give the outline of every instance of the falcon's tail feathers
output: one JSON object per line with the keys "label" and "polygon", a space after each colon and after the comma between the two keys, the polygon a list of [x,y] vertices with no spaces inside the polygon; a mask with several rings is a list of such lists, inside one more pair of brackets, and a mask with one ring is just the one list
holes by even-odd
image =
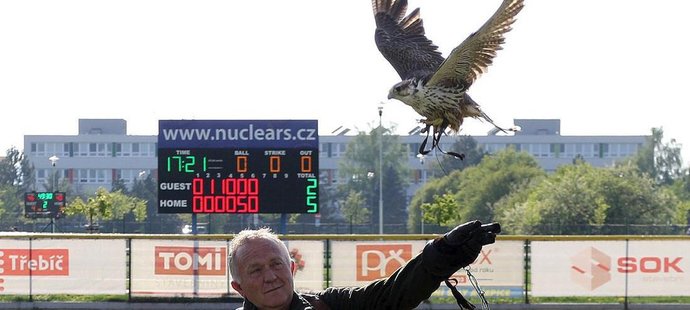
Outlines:
{"label": "falcon's tail feathers", "polygon": [[[507,130],[497,125],[494,122],[485,112],[481,110],[480,106],[467,94],[465,92],[464,100],[468,105],[474,107],[475,113],[477,112],[480,114],[474,117],[480,119],[483,119],[491,124],[497,129],[507,134]],[[508,130],[512,131],[514,130],[509,129]]]}
{"label": "falcon's tail feathers", "polygon": [[493,125],[495,128],[507,134],[508,133],[507,130],[502,128],[495,124],[491,118],[485,113],[482,110],[481,113],[481,118],[482,118]]}

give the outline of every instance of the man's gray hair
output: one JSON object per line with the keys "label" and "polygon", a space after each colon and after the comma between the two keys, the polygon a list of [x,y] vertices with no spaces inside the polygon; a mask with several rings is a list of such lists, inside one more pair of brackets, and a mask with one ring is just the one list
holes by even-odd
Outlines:
{"label": "man's gray hair", "polygon": [[290,258],[289,251],[287,247],[270,228],[261,228],[259,229],[246,229],[241,231],[233,237],[230,243],[229,250],[229,255],[228,259],[229,267],[232,279],[236,282],[241,283],[239,268],[238,263],[235,259],[236,254],[241,247],[245,245],[248,241],[253,240],[262,239],[271,241],[278,245],[283,251],[285,255],[286,263],[290,263]]}

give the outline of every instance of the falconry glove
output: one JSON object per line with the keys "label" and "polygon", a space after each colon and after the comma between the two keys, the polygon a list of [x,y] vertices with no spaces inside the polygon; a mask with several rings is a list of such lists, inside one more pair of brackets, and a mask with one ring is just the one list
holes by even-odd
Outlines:
{"label": "falconry glove", "polygon": [[496,239],[496,234],[500,233],[501,229],[500,224],[496,223],[491,223],[482,225],[481,221],[475,220],[460,225],[444,235],[442,239],[444,244],[445,251],[453,252],[455,259],[453,263],[460,267],[464,267],[474,262],[479,255],[482,247],[486,245],[494,243]]}

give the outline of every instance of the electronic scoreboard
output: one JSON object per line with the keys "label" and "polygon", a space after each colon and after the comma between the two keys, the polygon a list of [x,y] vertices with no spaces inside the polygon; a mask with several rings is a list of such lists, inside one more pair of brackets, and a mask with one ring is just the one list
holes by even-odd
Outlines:
{"label": "electronic scoreboard", "polygon": [[318,135],[317,120],[159,120],[158,142],[158,213],[225,213],[236,214],[259,213],[318,213]]}
{"label": "electronic scoreboard", "polygon": [[65,204],[66,200],[66,196],[64,192],[26,192],[24,197],[25,217],[32,218],[60,218],[64,213]]}

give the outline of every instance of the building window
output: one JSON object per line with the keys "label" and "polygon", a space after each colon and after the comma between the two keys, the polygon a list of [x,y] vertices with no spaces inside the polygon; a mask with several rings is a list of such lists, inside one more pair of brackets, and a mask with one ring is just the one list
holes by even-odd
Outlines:
{"label": "building window", "polygon": [[75,172],[77,173],[76,179],[78,183],[97,184],[104,184],[113,181],[108,177],[109,169],[79,169]]}
{"label": "building window", "polygon": [[75,151],[76,156],[81,157],[87,157],[89,153],[89,143],[79,143],[75,145],[77,149]]}
{"label": "building window", "polygon": [[116,156],[119,157],[130,157],[132,154],[132,144],[130,143],[117,143],[116,148]]}
{"label": "building window", "polygon": [[487,153],[493,154],[498,152],[506,148],[506,144],[504,143],[488,143],[484,145],[484,148]]}
{"label": "building window", "polygon": [[572,144],[565,144],[565,158],[574,158],[580,154],[583,158],[593,158],[598,155],[598,144],[586,143],[574,143]]}
{"label": "building window", "polygon": [[143,169],[119,169],[115,171],[115,176],[116,180],[122,180],[130,189],[134,185],[135,181],[145,179],[148,174],[149,176],[150,171]]}
{"label": "building window", "polygon": [[[154,143],[131,143],[131,156],[134,157],[155,157],[156,155],[156,144]],[[123,144],[123,149],[124,149],[126,144]]]}
{"label": "building window", "polygon": [[609,143],[608,146],[608,152],[604,152],[604,157],[615,158],[624,158],[633,155],[637,152],[637,144],[625,143]]}
{"label": "building window", "polygon": [[319,156],[322,157],[326,157],[330,158],[331,156],[331,145],[333,145],[329,142],[325,143],[320,143],[319,146],[319,152],[320,150]]}
{"label": "building window", "polygon": [[89,143],[88,147],[89,149],[88,156],[93,157],[105,157],[110,155],[110,144],[108,143]]}
{"label": "building window", "polygon": [[540,143],[533,143],[531,144],[524,144],[523,146],[525,151],[529,152],[533,157],[538,158],[546,158],[553,157],[550,152],[551,150],[550,144]]}
{"label": "building window", "polygon": [[61,157],[65,156],[69,156],[69,150],[68,143],[56,142],[39,142],[35,143],[31,143],[30,149],[31,155],[38,157],[47,156],[51,156],[55,155]]}
{"label": "building window", "polygon": [[36,184],[47,184],[47,183],[49,180],[47,169],[37,169],[36,172]]}
{"label": "building window", "polygon": [[347,150],[347,144],[345,143],[334,143],[333,145],[332,143],[333,149],[332,156],[335,158],[343,157],[345,154]]}
{"label": "building window", "polygon": [[[66,169],[60,169],[51,168],[47,169],[36,169],[36,184],[40,186],[41,184],[46,185],[51,188],[55,185],[50,182],[62,182],[62,180],[66,178]],[[56,179],[52,178],[56,175]]]}
{"label": "building window", "polygon": [[560,143],[553,143],[551,144],[550,145],[550,149],[551,157],[555,157],[557,158],[562,157],[562,154],[565,148],[564,144]]}

